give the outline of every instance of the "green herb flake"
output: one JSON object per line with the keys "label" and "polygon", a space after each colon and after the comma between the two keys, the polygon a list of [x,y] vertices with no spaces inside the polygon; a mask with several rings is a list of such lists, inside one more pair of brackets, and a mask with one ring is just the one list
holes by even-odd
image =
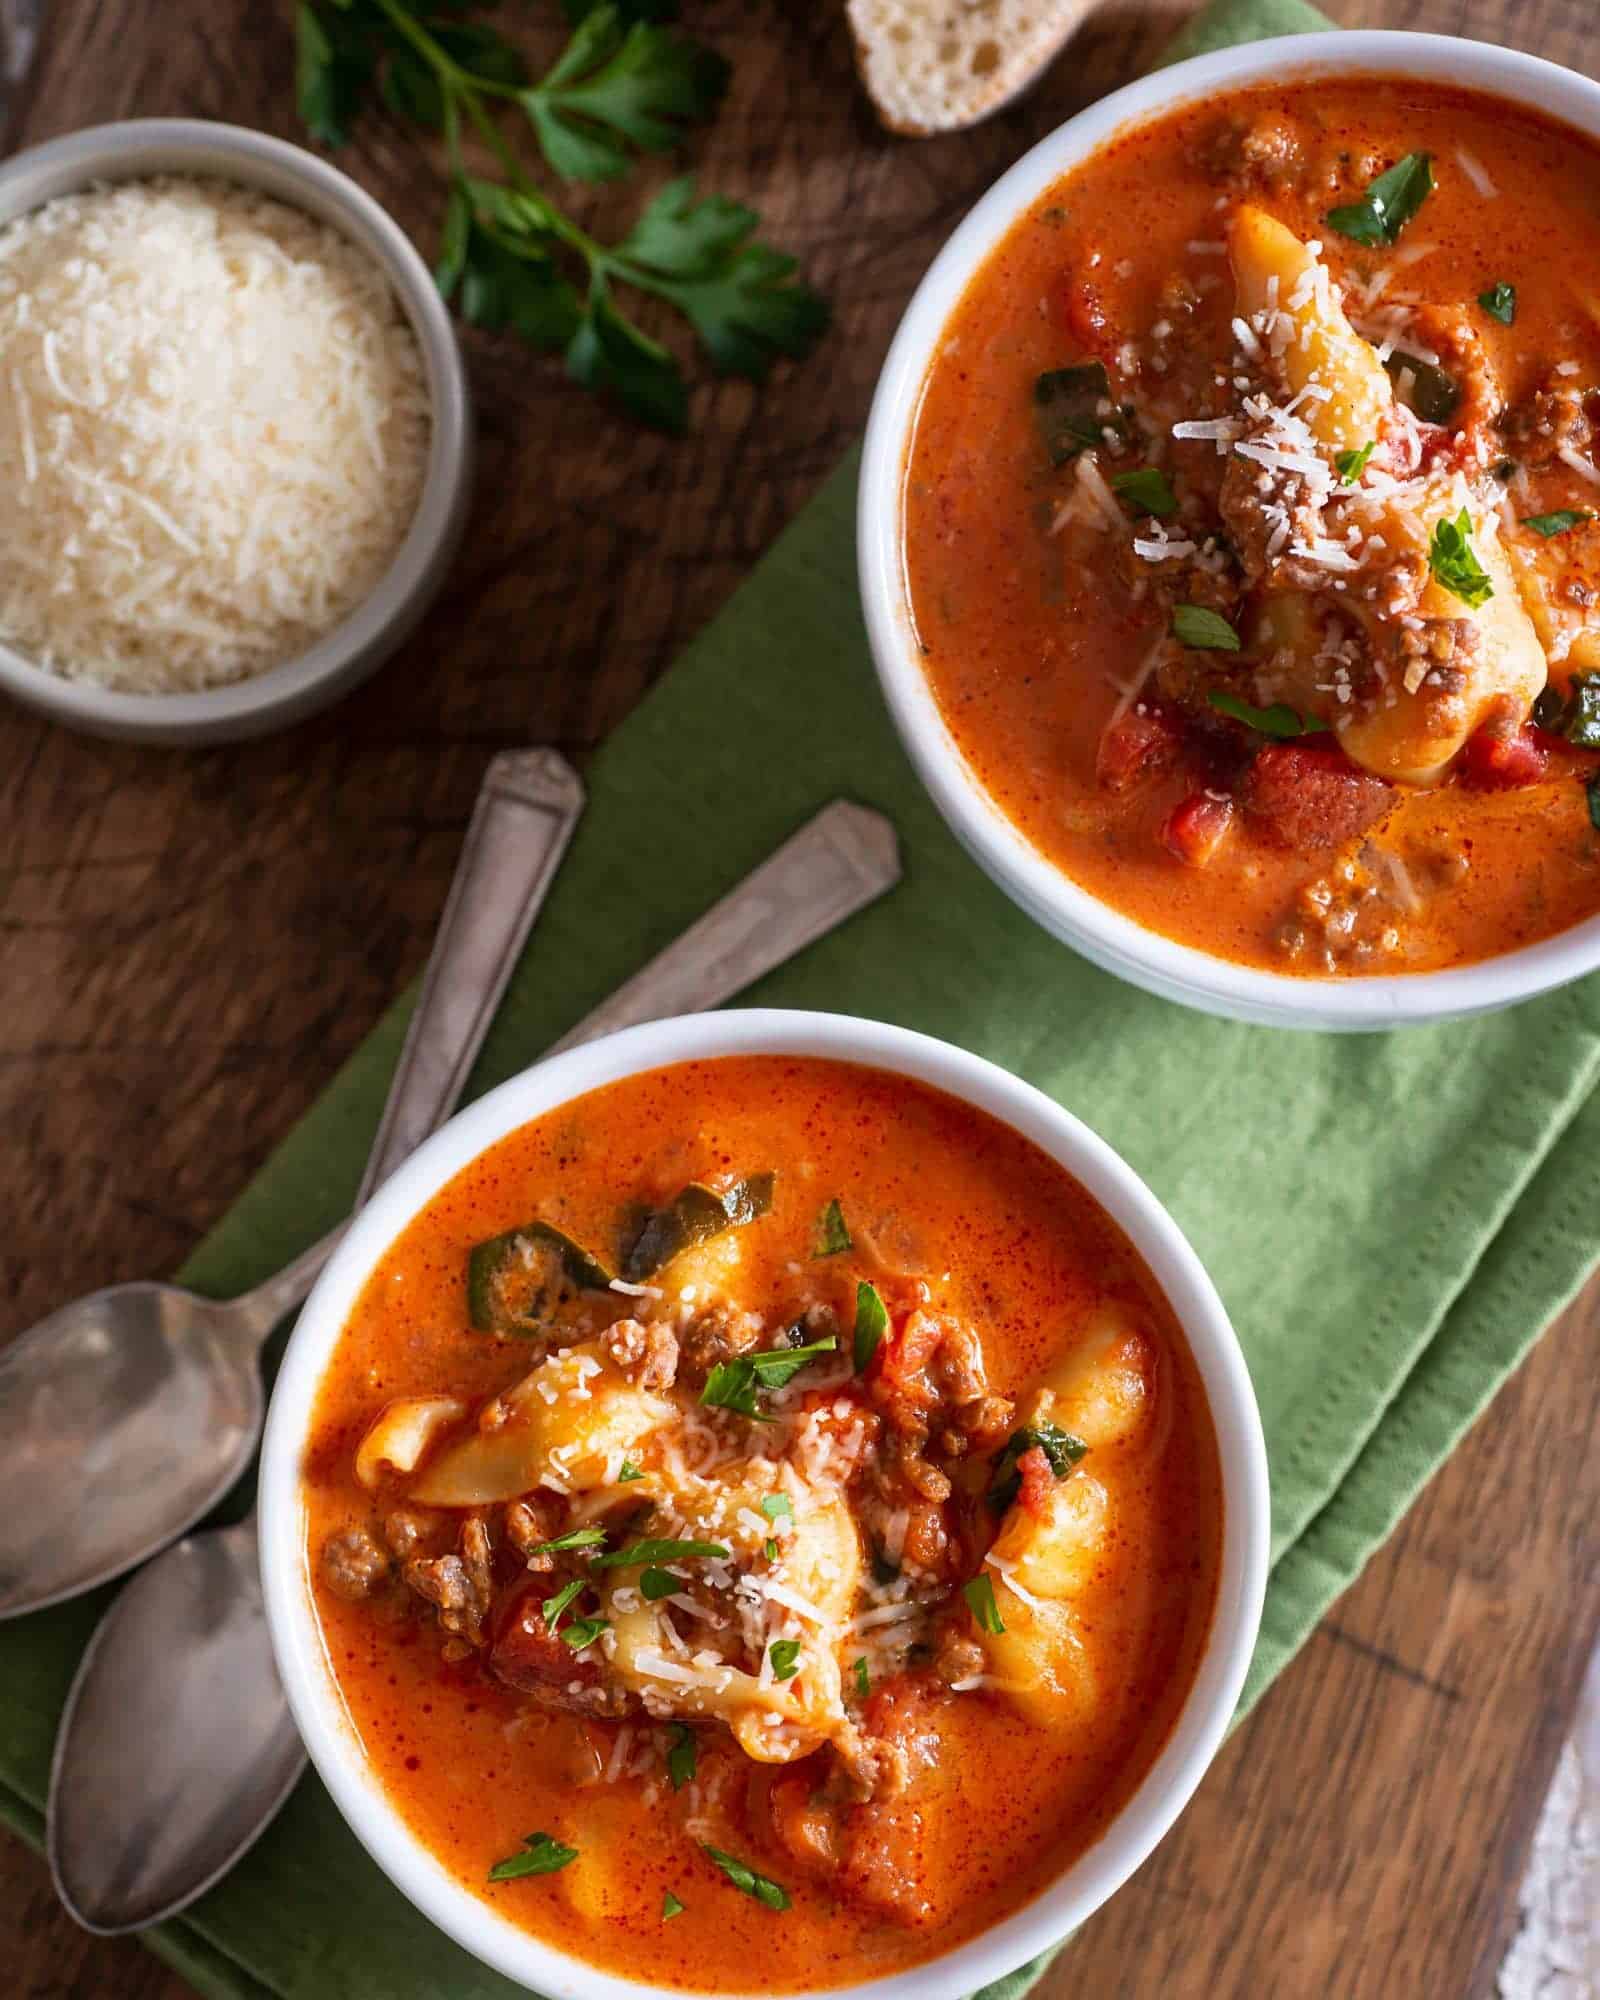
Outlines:
{"label": "green herb flake", "polygon": [[702,1844],[702,1850],[737,1889],[775,1911],[780,1912],[790,1909],[791,1900],[787,1891],[778,1883],[758,1873],[736,1857],[707,1844]]}
{"label": "green herb flake", "polygon": [[1377,445],[1375,438],[1358,449],[1342,450],[1335,455],[1335,464],[1341,484],[1349,486],[1358,482]]}
{"label": "green herb flake", "polygon": [[821,1259],[849,1252],[854,1246],[839,1199],[830,1200],[819,1219],[814,1257]]}
{"label": "green herb flake", "polygon": [[546,1832],[541,1831],[525,1836],[521,1852],[496,1862],[488,1871],[488,1881],[495,1882],[554,1873],[565,1867],[578,1857],[579,1850],[562,1843]]}
{"label": "green herb flake", "polygon": [[681,1723],[672,1727],[666,1758],[668,1773],[673,1789],[677,1791],[694,1780],[697,1770],[697,1741],[693,1728]]}
{"label": "green herb flake", "polygon": [[1464,506],[1455,520],[1441,519],[1435,526],[1429,549],[1429,567],[1443,588],[1472,608],[1478,608],[1493,595],[1493,586],[1471,546],[1472,522],[1468,511]]}
{"label": "green herb flake", "polygon": [[653,1602],[676,1594],[682,1586],[682,1580],[664,1569],[652,1567],[644,1570],[640,1579],[641,1592],[646,1600]]}
{"label": "green herb flake", "polygon": [[774,1562],[778,1560],[780,1552],[778,1543],[775,1539],[769,1538],[764,1543],[763,1552],[767,1561]]}
{"label": "green herb flake", "polygon": [[1075,459],[1084,449],[1104,447],[1108,430],[1118,439],[1127,438],[1127,421],[1112,404],[1109,377],[1103,364],[1097,361],[1046,372],[1037,377],[1034,390],[1034,413],[1041,439],[1053,466],[1059,467]]}
{"label": "green herb flake", "polygon": [[1019,1461],[1028,1450],[1036,1447],[1043,1450],[1055,1477],[1064,1478],[1090,1450],[1085,1441],[1049,1422],[1042,1422],[1036,1425],[1024,1426],[1014,1432],[994,1461],[988,1497],[991,1505],[1002,1512],[1012,1504],[1020,1488]]}
{"label": "green herb flake", "polygon": [[863,1374],[871,1362],[888,1327],[888,1312],[881,1297],[872,1283],[862,1282],[857,1285],[856,1311],[853,1335],[853,1358],[856,1374]]}
{"label": "green herb flake", "polygon": [[1207,692],[1207,705],[1265,735],[1278,738],[1291,738],[1320,731],[1325,726],[1313,718],[1307,718],[1286,704],[1274,704],[1264,708],[1253,706],[1227,690],[1213,689]]}
{"label": "green herb flake", "polygon": [[801,1648],[800,1640],[790,1638],[777,1640],[770,1645],[769,1652],[775,1679],[780,1682],[792,1679],[797,1674]]}
{"label": "green herb flake", "polygon": [[1586,784],[1586,797],[1591,825],[1600,832],[1600,774],[1596,774]]}
{"label": "green herb flake", "polygon": [[1587,750],[1600,750],[1600,673],[1579,672],[1572,675],[1565,695],[1552,685],[1542,690],[1533,707],[1533,719],[1538,726],[1565,738],[1577,747]]}
{"label": "green herb flake", "polygon": [[660,1921],[666,1922],[682,1914],[686,1906],[670,1889],[664,1896]]}
{"label": "green herb flake", "polygon": [[560,1618],[586,1586],[586,1580],[580,1577],[572,1579],[555,1595],[543,1601],[543,1616],[547,1627],[553,1631],[557,1628]]}
{"label": "green herb flake", "polygon": [[764,1496],[760,1503],[761,1512],[770,1520],[785,1518],[793,1519],[794,1513],[792,1502],[786,1493],[771,1493]]}
{"label": "green herb flake", "polygon": [[610,1628],[610,1621],[598,1616],[575,1621],[563,1629],[559,1635],[562,1641],[576,1652],[581,1652],[596,1640],[602,1633]]}
{"label": "green herb flake", "polygon": [[1217,611],[1204,607],[1184,603],[1173,608],[1170,633],[1186,646],[1198,649],[1238,652],[1242,647],[1236,630]]}
{"label": "green herb flake", "polygon": [[963,1596],[980,1630],[994,1636],[1002,1635],[1006,1629],[1001,1619],[995,1598],[992,1580],[986,1572],[967,1582],[963,1587]]}
{"label": "green herb flake", "polygon": [[1590,510],[1558,510],[1550,513],[1521,518],[1521,525],[1531,528],[1542,537],[1548,539],[1564,534],[1595,517]]}
{"label": "green herb flake", "polygon": [[1478,302],[1485,312],[1506,326],[1514,324],[1516,308],[1516,288],[1508,282],[1500,281],[1478,295]]}
{"label": "green herb flake", "polygon": [[1162,519],[1169,519],[1178,512],[1178,502],[1164,472],[1158,468],[1142,468],[1136,470],[1114,474],[1110,481],[1113,491],[1137,511]]}
{"label": "green herb flake", "polygon": [[644,1539],[593,1559],[592,1568],[632,1567],[695,1559],[726,1560],[730,1555],[730,1549],[722,1544],[688,1540],[660,1539]]}
{"label": "green herb flake", "polygon": [[703,1406],[727,1408],[756,1421],[770,1421],[757,1400],[761,1392],[782,1389],[805,1365],[822,1354],[837,1350],[838,1338],[831,1334],[818,1341],[799,1346],[759,1351],[716,1365],[709,1373],[700,1400]]}
{"label": "green herb flake", "polygon": [[526,1552],[529,1559],[540,1556],[603,1546],[606,1539],[605,1531],[597,1527],[586,1527],[573,1530],[557,1539],[540,1544]]}
{"label": "green herb flake", "polygon": [[870,1696],[870,1678],[867,1657],[863,1655],[857,1658],[853,1664],[853,1671],[858,1698],[864,1701]]}
{"label": "green herb flake", "polygon": [[643,1469],[631,1461],[624,1461],[618,1476],[618,1483],[629,1483],[644,1478]]}
{"label": "green herb flake", "polygon": [[1416,215],[1434,186],[1431,156],[1424,152],[1410,153],[1371,182],[1358,202],[1330,210],[1325,219],[1336,232],[1368,248],[1392,247],[1408,222]]}
{"label": "green herb flake", "polygon": [[1400,348],[1394,348],[1382,363],[1402,401],[1421,421],[1440,426],[1448,424],[1461,400],[1461,388],[1455,377],[1438,365]]}

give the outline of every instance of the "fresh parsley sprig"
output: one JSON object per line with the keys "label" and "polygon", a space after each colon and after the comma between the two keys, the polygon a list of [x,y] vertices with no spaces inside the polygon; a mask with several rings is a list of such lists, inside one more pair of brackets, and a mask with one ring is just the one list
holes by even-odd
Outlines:
{"label": "fresh parsley sprig", "polygon": [[[698,196],[690,179],[675,179],[650,202],[620,242],[604,245],[580,226],[523,168],[506,121],[530,132],[549,168],[567,180],[610,181],[627,173],[639,155],[668,150],[715,110],[727,85],[727,63],[712,50],[659,24],[673,9],[658,0],[565,0],[574,34],[550,70],[531,78],[520,50],[459,0],[302,0],[297,9],[297,92],[301,117],[315,140],[340,146],[375,89],[397,118],[443,135],[450,179],[435,280],[472,325],[512,331],[535,347],[564,353],[568,374],[588,388],[614,393],[634,414],[670,432],[687,428],[687,385],[676,356],[618,304],[624,288],[662,299],[686,320],[717,371],[764,381],[775,357],[808,354],[829,322],[826,302],[795,277],[796,260],[755,239],[756,213],[722,196]],[[469,173],[463,145],[472,134],[499,163],[498,181]]]}

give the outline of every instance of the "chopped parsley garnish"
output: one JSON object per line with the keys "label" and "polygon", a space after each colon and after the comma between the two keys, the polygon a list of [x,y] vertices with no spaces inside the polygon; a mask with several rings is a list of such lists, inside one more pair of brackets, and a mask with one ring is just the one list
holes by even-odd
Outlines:
{"label": "chopped parsley garnish", "polygon": [[1566,695],[1548,685],[1534,702],[1533,719],[1538,726],[1563,737],[1576,746],[1588,750],[1600,750],[1600,673],[1578,673],[1572,675]]}
{"label": "chopped parsley garnish", "polygon": [[1330,210],[1325,219],[1341,235],[1372,249],[1393,246],[1406,224],[1415,216],[1434,186],[1430,155],[1424,152],[1410,153],[1370,183],[1359,201]]}
{"label": "chopped parsley garnish", "polygon": [[1508,327],[1514,323],[1516,307],[1516,288],[1508,282],[1500,281],[1478,295],[1478,303],[1490,315]]}
{"label": "chopped parsley garnish", "polygon": [[781,1682],[794,1678],[797,1673],[801,1647],[799,1639],[779,1639],[771,1643],[769,1650],[775,1679]]}
{"label": "chopped parsley garnish", "polygon": [[1171,518],[1178,510],[1178,502],[1164,472],[1158,468],[1142,468],[1136,470],[1114,474],[1110,481],[1113,491],[1137,510],[1160,519]]}
{"label": "chopped parsley garnish", "polygon": [[863,1700],[867,1699],[870,1693],[870,1678],[867,1659],[865,1654],[857,1658],[853,1664],[853,1670],[858,1697]]}
{"label": "chopped parsley garnish", "polygon": [[771,1493],[764,1496],[760,1503],[761,1512],[770,1520],[785,1518],[793,1519],[794,1511],[792,1503],[788,1495],[784,1493]]}
{"label": "chopped parsley garnish", "polygon": [[584,1650],[604,1632],[610,1628],[610,1621],[599,1616],[576,1620],[561,1631],[559,1635],[562,1641],[576,1652]]}
{"label": "chopped parsley garnish", "polygon": [[673,1595],[681,1588],[681,1580],[664,1569],[652,1567],[644,1570],[640,1580],[640,1588],[645,1600],[653,1602]]}
{"label": "chopped parsley garnish", "polygon": [[1184,603],[1173,608],[1170,633],[1183,644],[1192,648],[1236,652],[1240,650],[1241,642],[1235,629],[1216,610]]}
{"label": "chopped parsley garnish", "polygon": [[864,1373],[871,1362],[888,1325],[887,1309],[873,1284],[862,1282],[857,1285],[856,1312],[853,1335],[853,1356],[856,1373]]}
{"label": "chopped parsley garnish", "polygon": [[780,1553],[778,1544],[775,1539],[769,1538],[765,1541],[763,1550],[766,1560],[773,1562],[777,1561]]}
{"label": "chopped parsley garnish", "polygon": [[661,1915],[661,1922],[668,1921],[684,1912],[685,1906],[670,1889],[664,1896]]}
{"label": "chopped parsley garnish", "polygon": [[1326,726],[1312,718],[1306,718],[1286,704],[1274,704],[1264,708],[1253,706],[1227,690],[1211,689],[1207,695],[1208,705],[1259,732],[1272,737],[1287,738],[1318,732]]}
{"label": "chopped parsley garnish", "polygon": [[820,1259],[845,1253],[853,1249],[853,1242],[838,1198],[830,1200],[819,1219],[814,1257]]}
{"label": "chopped parsley garnish", "polygon": [[666,1759],[669,1778],[674,1790],[680,1790],[695,1779],[697,1769],[697,1742],[693,1729],[682,1723],[673,1726]]}
{"label": "chopped parsley garnish", "polygon": [[1454,376],[1440,366],[1396,346],[1382,363],[1394,383],[1396,392],[1402,403],[1424,422],[1441,426],[1449,422],[1461,401],[1461,386]]}
{"label": "chopped parsley garnish", "polygon": [[736,1857],[707,1844],[702,1844],[702,1850],[736,1888],[775,1911],[782,1912],[790,1908],[791,1900],[786,1890],[778,1883],[758,1873]]}
{"label": "chopped parsley garnish", "polygon": [[1052,464],[1058,467],[1069,462],[1085,449],[1104,447],[1108,430],[1118,439],[1127,437],[1127,419],[1111,402],[1110,382],[1105,366],[1097,361],[1042,373],[1034,383],[1034,412],[1040,436]]}
{"label": "chopped parsley garnish", "polygon": [[557,1628],[561,1616],[586,1586],[586,1580],[580,1577],[572,1579],[555,1595],[543,1601],[543,1615],[547,1627],[553,1631]]}
{"label": "chopped parsley garnish", "polygon": [[829,1335],[818,1341],[796,1347],[765,1350],[741,1356],[711,1368],[700,1399],[703,1406],[727,1408],[758,1422],[769,1420],[756,1401],[761,1392],[783,1389],[809,1361],[838,1348],[837,1336]]}
{"label": "chopped parsley garnish", "polygon": [[1590,510],[1558,510],[1550,513],[1521,518],[1521,525],[1531,528],[1542,537],[1548,539],[1564,534],[1595,517]]}
{"label": "chopped parsley garnish", "polygon": [[1002,1635],[1006,1629],[1001,1619],[995,1599],[992,1580],[985,1572],[968,1581],[963,1587],[963,1595],[976,1622],[981,1630],[991,1635]]}
{"label": "chopped parsley garnish", "polygon": [[1472,608],[1479,607],[1493,595],[1493,584],[1479,562],[1470,540],[1473,525],[1468,511],[1464,506],[1455,520],[1441,519],[1435,526],[1429,549],[1429,567],[1443,588]]}
{"label": "chopped parsley garnish", "polygon": [[618,1475],[618,1483],[627,1483],[638,1480],[644,1477],[643,1469],[629,1460],[624,1462]]}
{"label": "chopped parsley garnish", "polygon": [[606,1540],[606,1532],[598,1527],[587,1527],[573,1530],[554,1540],[537,1545],[526,1552],[529,1559],[544,1555],[603,1546]]}
{"label": "chopped parsley garnish", "polygon": [[731,1552],[726,1546],[712,1542],[666,1539],[646,1539],[594,1558],[592,1568],[631,1567],[694,1559],[726,1560]]}
{"label": "chopped parsley garnish", "polygon": [[1037,1447],[1043,1450],[1056,1479],[1064,1478],[1082,1459],[1090,1449],[1084,1441],[1048,1421],[1034,1426],[1025,1426],[1015,1431],[994,1461],[988,1497],[991,1505],[1002,1512],[1011,1505],[1020,1487],[1019,1460],[1029,1450]]}
{"label": "chopped parsley garnish", "polygon": [[495,1882],[557,1872],[578,1857],[579,1850],[560,1842],[546,1832],[540,1830],[525,1837],[521,1852],[498,1861],[489,1869],[488,1880]]}
{"label": "chopped parsley garnish", "polygon": [[1339,451],[1335,457],[1335,465],[1342,485],[1354,485],[1360,478],[1377,445],[1375,438],[1358,449]]}

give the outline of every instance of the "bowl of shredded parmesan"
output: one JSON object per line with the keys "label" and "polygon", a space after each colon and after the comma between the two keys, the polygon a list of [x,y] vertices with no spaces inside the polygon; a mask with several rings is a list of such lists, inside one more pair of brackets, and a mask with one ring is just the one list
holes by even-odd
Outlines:
{"label": "bowl of shredded parmesan", "polygon": [[412,630],[440,586],[462,532],[471,478],[471,416],[465,374],[452,326],[421,257],[391,218],[346,176],[302,149],[255,132],[197,120],[144,120],[94,128],[22,153],[0,172],[0,692],[94,734],[191,744],[263,734],[325,705],[373,670]]}

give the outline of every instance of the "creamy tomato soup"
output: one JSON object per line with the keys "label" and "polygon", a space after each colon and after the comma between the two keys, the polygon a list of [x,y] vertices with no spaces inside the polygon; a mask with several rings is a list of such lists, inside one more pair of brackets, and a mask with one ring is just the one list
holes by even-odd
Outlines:
{"label": "creamy tomato soup", "polygon": [[1191,1687],[1214,1611],[1223,1524],[1218,1449],[1195,1367],[1172,1312],[1132,1246],[1073,1178],[1015,1131],[917,1081],[839,1062],[759,1056],[681,1064],[618,1082],[549,1113],[497,1143],[432,1200],[373,1271],[322,1383],[303,1472],[307,1556],[330,1665],[371,1767],[396,1810],[448,1870],[507,1918],[579,1958],[657,1986],[783,1990],[870,1978],[952,1947],[1029,1900],[1106,1829],[1158,1754]]}
{"label": "creamy tomato soup", "polygon": [[1600,911],[1600,522],[1595,440],[1600,351],[1600,152],[1583,136],[1506,102],[1421,82],[1358,76],[1244,90],[1166,116],[1115,139],[1041,198],[995,249],[952,316],[928,378],[906,470],[903,536],[911,602],[932,688],[964,757],[1004,812],[1063,872],[1140,923],[1216,956],[1312,976],[1422,971],[1479,960],[1547,936]]}

